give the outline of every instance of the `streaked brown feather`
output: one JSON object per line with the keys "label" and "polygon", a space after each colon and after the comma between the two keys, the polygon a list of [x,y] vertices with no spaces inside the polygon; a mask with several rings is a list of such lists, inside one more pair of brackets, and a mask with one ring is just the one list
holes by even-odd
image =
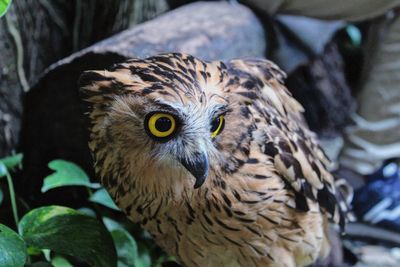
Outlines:
{"label": "streaked brown feather", "polygon": [[[185,266],[304,266],[325,255],[329,249],[327,237],[328,218],[339,224],[344,224],[344,216],[337,203],[333,176],[329,172],[329,161],[319,146],[313,133],[308,130],[302,115],[303,108],[290,94],[283,84],[284,74],[276,65],[266,60],[233,60],[226,63],[218,62],[207,63],[188,55],[175,53],[160,55],[143,60],[135,59],[114,66],[107,71],[91,71],[84,73],[80,81],[83,98],[88,106],[91,135],[89,146],[95,158],[97,174],[116,202],[133,221],[140,222],[154,237],[156,242]],[[152,157],[155,144],[144,133],[141,118],[150,110],[156,108],[163,109],[166,103],[173,103],[180,107],[193,107],[193,116],[204,116],[210,106],[227,105],[225,130],[209,144],[210,171],[204,186],[194,190],[191,175],[172,161],[164,162]]]}

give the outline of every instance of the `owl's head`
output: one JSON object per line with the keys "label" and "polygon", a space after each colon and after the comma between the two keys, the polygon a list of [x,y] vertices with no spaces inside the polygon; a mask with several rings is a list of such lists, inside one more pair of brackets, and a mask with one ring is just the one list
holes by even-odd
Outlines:
{"label": "owl's head", "polygon": [[87,113],[90,124],[90,141],[89,146],[94,156],[96,172],[107,188],[124,191],[140,187],[145,191],[146,185],[159,186],[177,182],[190,183],[195,189],[202,185],[212,169],[214,174],[220,167],[228,168],[229,146],[233,149],[241,133],[237,123],[241,119],[232,110],[232,104],[225,96],[228,79],[225,65],[221,62],[206,63],[188,55],[180,54],[165,54],[141,60],[135,59],[114,66],[108,70],[100,71],[87,71],[81,76],[80,85],[83,98],[88,108]]}

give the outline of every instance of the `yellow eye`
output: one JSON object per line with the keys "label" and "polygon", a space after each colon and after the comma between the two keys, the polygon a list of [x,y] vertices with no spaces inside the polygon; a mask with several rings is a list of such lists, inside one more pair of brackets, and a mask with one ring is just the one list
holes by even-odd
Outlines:
{"label": "yellow eye", "polygon": [[171,136],[174,132],[176,128],[176,123],[175,119],[172,115],[165,113],[154,113],[149,115],[145,122],[147,131],[152,137],[159,138],[166,138]]}
{"label": "yellow eye", "polygon": [[211,124],[211,138],[215,138],[223,129],[225,124],[224,117],[225,116],[221,115],[219,117],[214,120]]}

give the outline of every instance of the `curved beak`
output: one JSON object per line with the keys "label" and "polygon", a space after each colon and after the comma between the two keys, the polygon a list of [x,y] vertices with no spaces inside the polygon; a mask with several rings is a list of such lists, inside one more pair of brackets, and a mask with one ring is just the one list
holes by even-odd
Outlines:
{"label": "curved beak", "polygon": [[195,189],[199,188],[205,181],[208,175],[209,165],[208,156],[204,153],[196,153],[191,155],[190,159],[184,158],[180,158],[178,159],[181,164],[195,177],[196,181],[194,185]]}

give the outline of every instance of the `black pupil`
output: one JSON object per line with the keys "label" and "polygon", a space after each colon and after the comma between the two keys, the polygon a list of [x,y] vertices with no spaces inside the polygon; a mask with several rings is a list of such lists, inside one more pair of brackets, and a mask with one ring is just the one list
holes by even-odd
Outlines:
{"label": "black pupil", "polygon": [[170,119],[166,117],[162,117],[162,118],[157,119],[155,123],[155,127],[158,131],[163,132],[165,132],[171,129],[172,125],[172,123]]}
{"label": "black pupil", "polygon": [[220,124],[220,117],[219,117],[213,121],[211,125],[211,132],[215,132],[218,128]]}

